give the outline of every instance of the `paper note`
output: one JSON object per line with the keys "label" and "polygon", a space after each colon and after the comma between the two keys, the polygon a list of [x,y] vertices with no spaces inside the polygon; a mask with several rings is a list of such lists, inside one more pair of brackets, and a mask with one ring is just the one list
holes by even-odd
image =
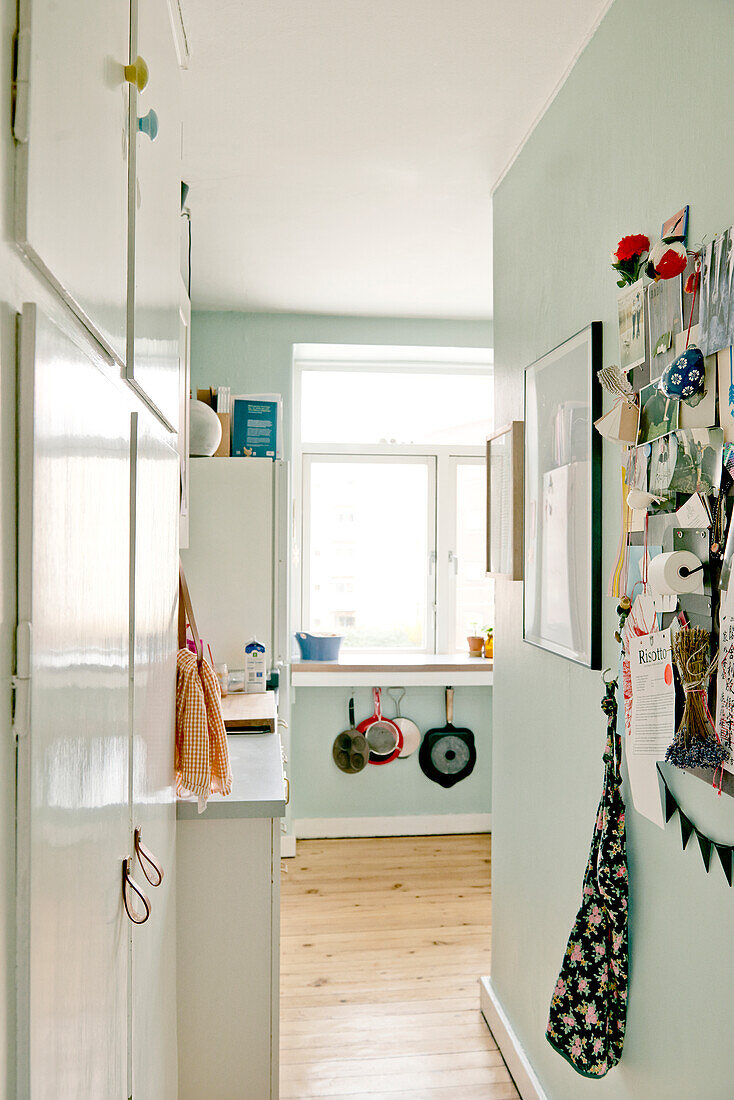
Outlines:
{"label": "paper note", "polygon": [[730,758],[723,766],[730,771],[734,771],[734,710],[734,610],[730,603],[722,611],[720,622],[720,653],[717,681],[716,732],[723,744],[729,748]]}
{"label": "paper note", "polygon": [[630,657],[632,687],[631,732],[632,750],[635,754],[650,756],[656,760],[663,759],[674,734],[675,700],[670,632],[666,630],[631,638]]}
{"label": "paper note", "polygon": [[704,497],[700,494],[694,492],[675,513],[678,525],[683,528],[694,528],[699,529],[711,527],[711,517]]}

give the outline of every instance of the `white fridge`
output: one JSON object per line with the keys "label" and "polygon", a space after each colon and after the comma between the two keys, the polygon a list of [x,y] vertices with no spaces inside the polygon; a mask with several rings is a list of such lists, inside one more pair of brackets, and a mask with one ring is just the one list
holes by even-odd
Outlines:
{"label": "white fridge", "polygon": [[[191,458],[189,472],[189,546],[180,552],[201,637],[210,646],[216,663],[226,663],[229,670],[244,668],[244,646],[253,636],[266,646],[266,667],[279,673],[278,713],[284,750],[288,756],[290,709],[290,629],[289,618],[290,474],[288,462],[259,458]],[[283,854],[296,854],[292,839],[283,843]],[[284,832],[290,837],[290,817],[284,820]]]}

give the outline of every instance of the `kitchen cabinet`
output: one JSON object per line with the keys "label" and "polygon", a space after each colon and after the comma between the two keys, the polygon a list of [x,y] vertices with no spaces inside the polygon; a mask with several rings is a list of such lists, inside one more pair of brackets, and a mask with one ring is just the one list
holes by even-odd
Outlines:
{"label": "kitchen cabinet", "polygon": [[175,432],[179,417],[179,266],[182,127],[180,73],[168,0],[101,1],[90,20],[88,6],[76,0],[51,5],[38,0],[20,0],[14,128],[17,145],[16,182],[16,238],[22,250],[82,320],[104,351],[123,367],[126,379]]}
{"label": "kitchen cabinet", "polygon": [[142,55],[148,64],[149,80],[143,91],[130,87],[130,147],[128,204],[129,257],[128,261],[129,299],[126,377],[175,430],[179,422],[180,230],[182,126],[180,72],[167,0],[132,0],[132,56]]}
{"label": "kitchen cabinet", "polygon": [[129,851],[129,634],[128,569],[131,417],[128,406],[92,356],[32,307],[24,308],[20,337],[18,623],[15,727],[18,740],[17,870],[18,878],[18,1094],[35,1100],[127,1097],[128,922],[121,904],[121,864]]}
{"label": "kitchen cabinet", "polygon": [[281,744],[279,734],[233,734],[228,737],[234,787],[228,799],[213,795],[201,816],[195,800],[177,804],[177,973],[180,1100],[232,1100],[233,1096],[256,1100],[277,1100],[279,1044],[279,935],[280,819],[285,811],[286,797]]}
{"label": "kitchen cabinet", "polygon": [[[30,306],[24,307],[20,328],[18,609],[15,726],[18,744],[17,878],[18,882],[18,1096],[64,1100],[98,1096],[110,1100],[175,1100],[177,1089],[175,993],[175,816],[173,774],[178,532],[178,455],[168,432],[121,381],[110,377],[103,357]],[[132,872],[150,898],[150,916],[134,927],[122,903],[123,863],[130,858]],[[166,874],[159,886],[148,885],[133,852],[136,828]]]}
{"label": "kitchen cabinet", "polygon": [[14,124],[17,147],[16,180],[16,239],[28,257],[79,315],[108,352],[124,363],[127,319],[128,87],[124,74],[130,47],[130,9],[127,0],[99,0],[93,11],[81,0],[48,3],[42,0],[20,0]]}

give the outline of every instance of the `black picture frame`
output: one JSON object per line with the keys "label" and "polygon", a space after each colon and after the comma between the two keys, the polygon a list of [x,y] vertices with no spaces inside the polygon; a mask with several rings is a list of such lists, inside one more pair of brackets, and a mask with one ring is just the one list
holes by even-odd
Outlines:
{"label": "black picture frame", "polygon": [[595,376],[602,365],[602,322],[594,321],[528,366],[524,373],[524,543],[523,638],[528,643],[592,669],[601,669],[601,630],[602,440],[593,423],[602,413],[602,393]]}

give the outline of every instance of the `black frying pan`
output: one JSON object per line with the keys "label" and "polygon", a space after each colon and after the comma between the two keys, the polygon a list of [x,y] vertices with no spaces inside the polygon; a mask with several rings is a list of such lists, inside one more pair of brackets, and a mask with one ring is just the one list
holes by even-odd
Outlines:
{"label": "black frying pan", "polygon": [[424,736],[419,752],[419,762],[425,776],[447,789],[466,777],[473,771],[476,761],[476,750],[473,732],[465,727],[457,727],[453,725],[453,688],[447,686],[445,695],[446,701],[446,726],[430,729]]}

